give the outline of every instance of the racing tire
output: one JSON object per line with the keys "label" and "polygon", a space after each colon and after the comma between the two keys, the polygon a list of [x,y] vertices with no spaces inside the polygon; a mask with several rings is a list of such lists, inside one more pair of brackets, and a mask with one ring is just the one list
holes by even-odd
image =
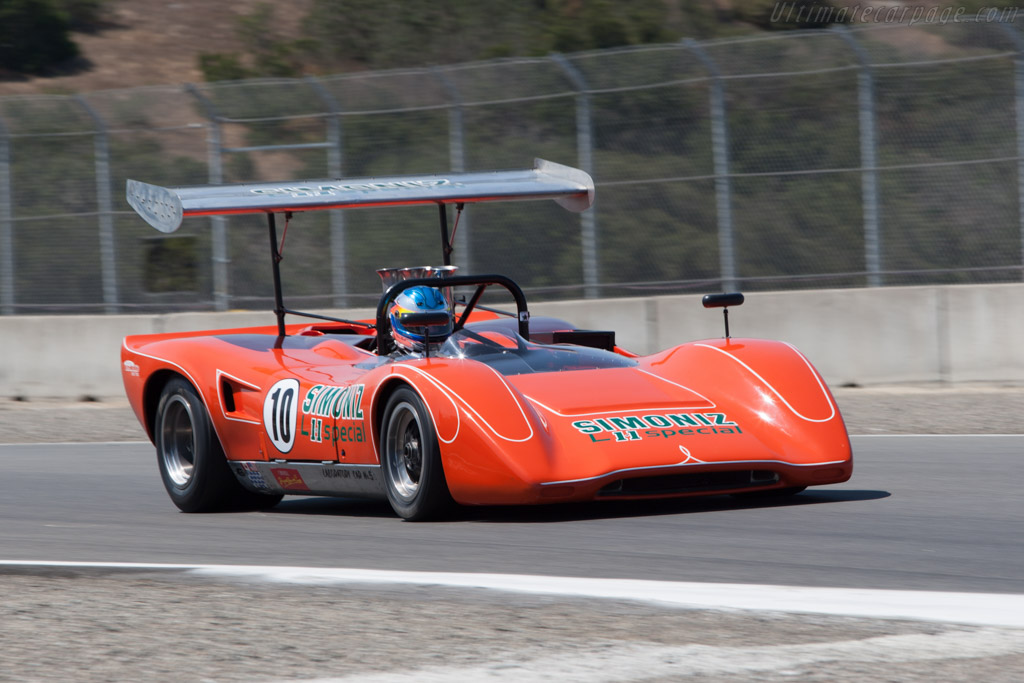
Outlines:
{"label": "racing tire", "polygon": [[387,497],[394,511],[406,521],[422,521],[437,517],[452,507],[453,503],[444,475],[436,432],[429,412],[419,395],[409,387],[400,387],[390,397],[385,408],[381,433],[381,463]]}
{"label": "racing tire", "polygon": [[260,494],[249,491],[240,484],[230,470],[219,440],[213,429],[209,415],[203,402],[191,384],[181,378],[173,378],[164,388],[157,407],[154,432],[158,464],[164,485],[171,500],[183,512],[206,512],[220,510],[264,509],[277,504],[283,496]]}

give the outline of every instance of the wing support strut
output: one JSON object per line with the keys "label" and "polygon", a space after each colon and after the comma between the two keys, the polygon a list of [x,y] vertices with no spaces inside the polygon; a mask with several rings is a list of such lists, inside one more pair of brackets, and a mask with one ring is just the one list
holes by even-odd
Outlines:
{"label": "wing support strut", "polygon": [[[274,212],[267,212],[268,220],[268,229],[271,253],[274,293],[274,311],[277,321],[277,333],[279,338],[286,337],[285,322],[285,315],[289,314],[309,318],[342,323],[373,329],[375,325],[371,323],[349,320],[288,309],[284,306],[280,270],[280,264],[283,259],[278,243],[276,224],[276,216]],[[286,212],[286,221],[290,216],[290,212]]]}
{"label": "wing support strut", "polygon": [[442,241],[443,265],[447,266],[451,265],[451,255],[453,247],[449,239],[448,223],[446,207],[446,203],[440,202],[438,204],[439,208],[440,228]]}
{"label": "wing support strut", "polygon": [[278,337],[285,337],[285,315],[286,311],[284,306],[280,272],[280,263],[282,259],[278,246],[275,213],[268,212],[268,223],[271,252],[274,290],[274,311],[277,319]]}
{"label": "wing support strut", "polygon": [[438,202],[442,245],[442,255],[443,265],[447,266],[451,266],[451,255],[454,250],[454,239],[462,212],[464,208],[464,203],[456,203],[456,214],[455,223],[449,236],[446,206],[445,202]]}

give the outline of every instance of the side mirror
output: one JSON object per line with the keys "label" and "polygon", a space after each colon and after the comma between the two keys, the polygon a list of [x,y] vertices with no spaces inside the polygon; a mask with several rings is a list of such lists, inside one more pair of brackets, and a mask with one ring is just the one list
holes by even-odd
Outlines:
{"label": "side mirror", "polygon": [[719,307],[723,308],[723,313],[725,328],[725,338],[728,340],[730,336],[728,316],[728,306],[740,306],[744,301],[744,295],[738,292],[730,293],[711,294],[705,295],[702,299],[702,305],[706,308],[714,308]]}
{"label": "side mirror", "polygon": [[732,293],[710,294],[704,296],[702,300],[702,305],[706,308],[738,306],[744,303],[744,294],[737,292]]}

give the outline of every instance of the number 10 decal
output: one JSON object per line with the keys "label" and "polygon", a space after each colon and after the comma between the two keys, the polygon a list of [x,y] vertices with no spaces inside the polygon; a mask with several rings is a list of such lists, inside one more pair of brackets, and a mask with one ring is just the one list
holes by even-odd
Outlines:
{"label": "number 10 decal", "polygon": [[263,420],[266,431],[275,447],[282,453],[289,453],[295,442],[295,428],[298,405],[299,384],[298,380],[290,378],[281,380],[274,384],[265,397],[263,412]]}

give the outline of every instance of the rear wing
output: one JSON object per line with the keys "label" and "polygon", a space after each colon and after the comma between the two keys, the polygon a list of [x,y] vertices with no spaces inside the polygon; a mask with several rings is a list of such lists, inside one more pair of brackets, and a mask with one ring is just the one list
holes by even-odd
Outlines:
{"label": "rear wing", "polygon": [[482,202],[551,199],[570,211],[582,212],[593,204],[594,186],[592,178],[585,171],[537,158],[534,168],[529,170],[345,179],[266,183],[191,186],[166,188],[128,179],[126,190],[128,204],[148,223],[161,232],[170,233],[178,229],[184,217],[252,213],[292,213],[316,210],[396,206],[426,204],[460,204]]}
{"label": "rear wing", "polygon": [[291,310],[284,306],[280,274],[281,255],[277,237],[275,214],[283,213],[287,222],[293,213],[318,210],[434,204],[438,206],[443,263],[450,266],[453,247],[449,235],[446,206],[453,203],[460,215],[465,203],[551,199],[570,211],[583,212],[593,204],[595,183],[586,171],[536,158],[533,169],[527,170],[349,179],[335,179],[289,182],[188,186],[166,188],[128,179],[126,188],[127,202],[151,226],[164,233],[176,232],[186,216],[262,213],[267,216],[274,286],[274,296],[279,338],[285,336],[285,315],[290,314],[354,324],[372,328],[376,325],[333,318]]}

